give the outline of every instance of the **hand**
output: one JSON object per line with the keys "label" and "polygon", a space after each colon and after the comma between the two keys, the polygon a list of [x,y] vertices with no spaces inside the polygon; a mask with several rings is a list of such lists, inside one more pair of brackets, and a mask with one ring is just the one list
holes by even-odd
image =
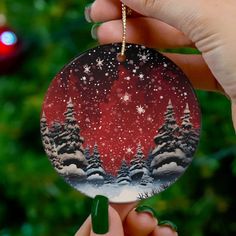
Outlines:
{"label": "hand", "polygon": [[[167,226],[158,226],[156,218],[151,214],[146,212],[138,213],[134,210],[130,210],[134,207],[134,204],[113,204],[113,207],[110,206],[108,210],[109,214],[109,229],[107,233],[102,235],[107,236],[177,236],[178,234],[171,227]],[[91,219],[90,215],[75,235],[76,236],[95,236],[101,234],[95,234],[92,230]]]}
{"label": "hand", "polygon": [[[236,31],[232,26],[236,25],[236,2],[233,0],[197,0],[122,0],[122,2],[135,11],[127,22],[127,42],[142,44],[155,48],[163,48],[196,47],[202,54],[196,55],[165,54],[172,60],[182,69],[189,78],[195,88],[221,92],[225,92],[231,100],[232,104],[233,123],[236,130],[236,48],[235,44],[236,40]],[[89,9],[89,18],[96,22],[105,22],[96,29],[96,36],[101,44],[121,41],[122,28],[120,8],[120,2],[117,0],[96,0]]]}

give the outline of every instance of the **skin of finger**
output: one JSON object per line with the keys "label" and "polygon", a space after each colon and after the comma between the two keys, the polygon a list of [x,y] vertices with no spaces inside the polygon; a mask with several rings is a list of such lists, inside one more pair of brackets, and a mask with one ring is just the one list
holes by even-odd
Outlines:
{"label": "skin of finger", "polygon": [[116,203],[112,203],[110,204],[118,213],[122,221],[123,222],[131,210],[137,206],[138,202],[137,200],[136,202],[128,203],[124,203],[120,204]]}
{"label": "skin of finger", "polygon": [[89,216],[80,228],[76,233],[75,236],[89,236],[91,231],[91,216]]}
{"label": "skin of finger", "polygon": [[[110,206],[109,207],[109,232],[105,234],[102,235],[107,236],[124,236],[123,227],[122,222],[118,213],[115,209]],[[90,236],[98,236],[100,235],[96,234],[91,230]],[[81,236],[80,234],[79,236]]]}
{"label": "skin of finger", "polygon": [[[193,46],[192,40],[190,40],[181,32],[169,25],[160,21],[151,18],[141,17],[137,17],[135,18],[131,18],[127,20],[126,41],[128,42],[146,45],[146,46],[154,48],[176,48],[180,47]],[[106,44],[116,42],[120,42],[122,38],[122,20],[115,20],[113,21],[105,22],[98,28],[97,32],[97,36],[100,44]]]}
{"label": "skin of finger", "polygon": [[154,230],[149,236],[178,236],[178,233],[174,231],[169,227],[163,226],[156,226]]}
{"label": "skin of finger", "polygon": [[138,213],[133,209],[128,215],[124,223],[124,227],[125,235],[131,236],[135,235],[136,236],[146,236],[150,234],[155,228],[157,224],[157,219],[153,217],[150,213]]}
{"label": "skin of finger", "polygon": [[218,92],[224,94],[224,91],[217,81],[201,55],[188,55],[180,54],[168,53],[164,53],[165,57],[166,56],[182,69],[183,71],[189,79],[194,88],[198,89],[203,90]]}

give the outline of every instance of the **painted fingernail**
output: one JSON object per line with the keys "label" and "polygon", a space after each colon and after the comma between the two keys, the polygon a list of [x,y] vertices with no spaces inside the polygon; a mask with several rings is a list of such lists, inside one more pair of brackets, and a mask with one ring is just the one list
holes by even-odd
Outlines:
{"label": "painted fingernail", "polygon": [[148,213],[152,215],[153,218],[154,216],[157,220],[158,218],[157,214],[155,210],[149,206],[143,205],[138,206],[135,210],[136,212],[141,213]]}
{"label": "painted fingernail", "polygon": [[84,15],[87,22],[92,23],[93,21],[91,17],[91,9],[92,3],[91,3],[87,5],[84,10]]}
{"label": "painted fingernail", "polygon": [[170,227],[173,231],[177,232],[178,228],[177,227],[173,222],[166,220],[162,221],[161,221],[157,224],[160,226],[165,226]]}
{"label": "painted fingernail", "polygon": [[99,27],[101,24],[102,23],[96,23],[92,26],[91,31],[91,35],[94,40],[97,40],[98,38],[97,32]]}
{"label": "painted fingernail", "polygon": [[101,195],[97,195],[94,199],[92,205],[91,213],[92,223],[92,228],[94,233],[99,234],[105,234],[107,233],[109,229],[108,214],[108,198],[105,197]]}

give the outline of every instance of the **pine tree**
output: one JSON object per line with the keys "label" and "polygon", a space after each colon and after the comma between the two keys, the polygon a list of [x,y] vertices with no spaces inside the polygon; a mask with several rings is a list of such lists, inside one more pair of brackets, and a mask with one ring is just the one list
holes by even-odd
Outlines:
{"label": "pine tree", "polygon": [[183,163],[186,156],[184,152],[179,148],[179,141],[180,129],[178,125],[177,124],[175,117],[174,110],[171,100],[169,100],[166,111],[164,114],[164,123],[158,130],[158,134],[154,137],[154,141],[156,145],[156,146],[152,153],[153,155],[153,159],[151,163],[152,175],[155,179],[158,175],[158,168],[166,164],[168,164],[172,162],[176,162],[178,165]]}
{"label": "pine tree", "polygon": [[84,141],[82,137],[80,135],[80,128],[75,117],[75,113],[74,108],[71,97],[67,103],[67,107],[65,113],[64,112],[65,117],[65,121],[64,125],[60,127],[60,125],[54,123],[54,133],[56,133],[52,135],[55,141],[57,147],[57,151],[59,156],[62,160],[64,166],[68,166],[72,164],[74,164],[79,168],[85,170],[87,165],[87,161],[84,155],[84,151],[82,145]]}
{"label": "pine tree", "polygon": [[154,137],[154,141],[157,146],[160,145],[162,146],[162,150],[170,150],[174,148],[175,135],[176,136],[177,136],[179,129],[175,117],[174,109],[171,100],[169,100],[166,111],[164,114],[164,123],[158,130],[158,134]]}
{"label": "pine tree", "polygon": [[87,179],[94,183],[98,183],[103,181],[104,180],[105,172],[103,168],[102,163],[100,156],[100,153],[99,153],[97,144],[95,144],[94,149],[93,155],[90,158],[88,162],[88,165],[86,169]]}
{"label": "pine tree", "polygon": [[51,143],[50,134],[48,127],[46,118],[45,113],[43,113],[41,118],[40,123],[41,132],[42,140],[46,154],[50,157],[52,156],[52,147]]}
{"label": "pine tree", "polygon": [[180,130],[181,136],[180,134],[178,143],[180,148],[183,152],[185,152],[188,157],[192,157],[192,155],[195,150],[198,143],[199,138],[199,134],[198,130],[194,129],[193,125],[191,122],[191,112],[190,112],[188,103],[187,103],[183,113],[183,115],[181,118],[182,121],[180,129],[181,131]]}
{"label": "pine tree", "polygon": [[123,160],[120,168],[118,172],[117,179],[117,183],[119,183],[121,185],[125,185],[130,183],[131,181],[129,174],[129,168],[125,160]]}
{"label": "pine tree", "polygon": [[69,142],[68,151],[75,151],[79,150],[83,153],[83,149],[82,145],[84,141],[84,140],[80,135],[80,128],[76,119],[75,116],[74,105],[73,107],[72,99],[70,98],[67,104],[67,109],[65,113],[64,112],[65,118],[65,129],[67,133],[67,138]]}
{"label": "pine tree", "polygon": [[146,186],[152,184],[154,179],[148,174],[147,173],[143,173],[145,174],[143,175],[141,180],[140,185]]}
{"label": "pine tree", "polygon": [[151,148],[148,154],[147,158],[146,165],[150,173],[152,173],[152,169],[151,164],[152,161],[154,156],[153,157],[152,151],[153,153],[153,149]]}
{"label": "pine tree", "polygon": [[49,127],[51,142],[53,142],[57,148],[58,146],[62,145],[66,145],[67,140],[64,138],[65,134],[64,128],[62,124],[58,121],[54,121],[50,128]]}
{"label": "pine tree", "polygon": [[129,170],[130,172],[130,176],[132,180],[136,181],[140,180],[145,172],[148,172],[148,170],[144,159],[144,155],[141,148],[141,144],[138,144],[137,151],[136,155],[134,157],[130,162],[130,166]]}

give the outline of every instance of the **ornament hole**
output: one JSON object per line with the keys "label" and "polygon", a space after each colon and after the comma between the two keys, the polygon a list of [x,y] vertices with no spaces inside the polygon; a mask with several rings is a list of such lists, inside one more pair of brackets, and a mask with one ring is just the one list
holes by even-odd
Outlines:
{"label": "ornament hole", "polygon": [[121,54],[122,53],[118,53],[117,56],[117,60],[120,62],[124,62],[126,60],[126,56]]}

